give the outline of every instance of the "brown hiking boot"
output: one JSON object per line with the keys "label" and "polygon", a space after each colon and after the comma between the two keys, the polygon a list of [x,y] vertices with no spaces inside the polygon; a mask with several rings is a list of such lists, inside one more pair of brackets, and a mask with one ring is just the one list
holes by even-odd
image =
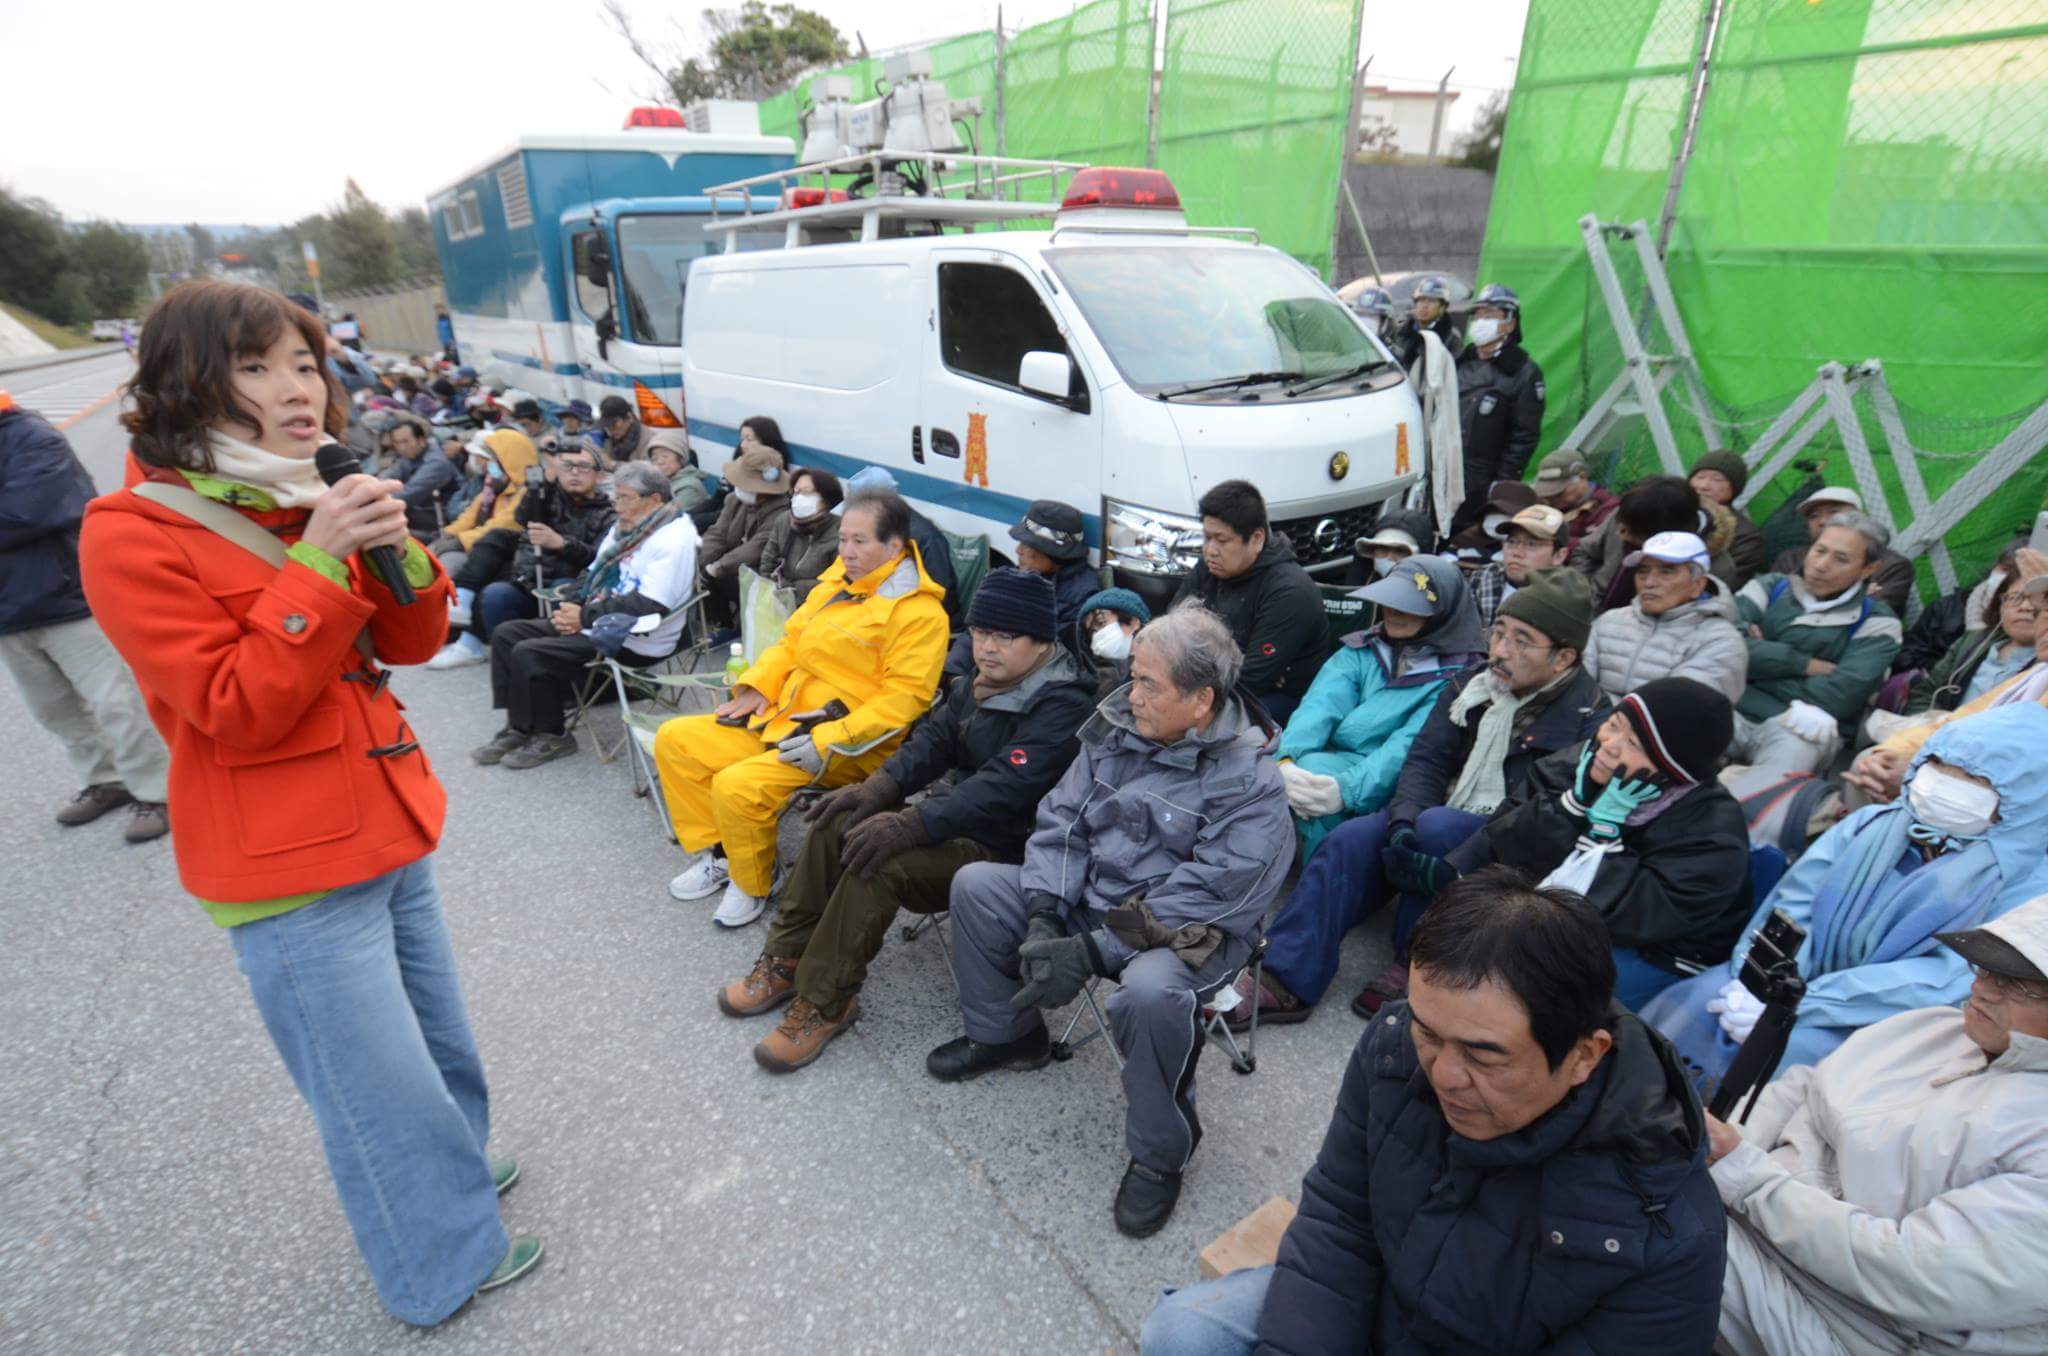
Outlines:
{"label": "brown hiking boot", "polygon": [[758,958],[748,975],[725,986],[717,994],[718,1007],[728,1016],[745,1017],[764,1013],[789,1000],[796,990],[795,961],[770,957],[764,954]]}
{"label": "brown hiking boot", "polygon": [[68,827],[84,825],[133,800],[131,793],[121,783],[105,783],[84,787],[55,817],[59,824]]}
{"label": "brown hiking boot", "polygon": [[166,804],[159,802],[148,802],[137,800],[131,804],[131,820],[123,835],[127,843],[138,844],[154,840],[169,832]]}
{"label": "brown hiking boot", "polygon": [[793,1003],[776,1030],[754,1046],[755,1061],[770,1072],[785,1073],[800,1069],[817,1058],[828,1043],[856,1020],[859,1010],[858,997],[849,999],[843,1016],[835,1021],[824,1017],[818,1008],[800,996]]}

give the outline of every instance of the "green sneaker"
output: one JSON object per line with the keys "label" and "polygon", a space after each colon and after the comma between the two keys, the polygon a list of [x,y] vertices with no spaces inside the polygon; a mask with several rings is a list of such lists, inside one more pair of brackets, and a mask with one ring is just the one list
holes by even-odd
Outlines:
{"label": "green sneaker", "polygon": [[517,1235],[512,1237],[507,1252],[493,1271],[479,1286],[477,1293],[481,1294],[511,1283],[527,1275],[539,1265],[543,1254],[543,1245],[538,1237],[530,1235]]}
{"label": "green sneaker", "polygon": [[490,1162],[496,1193],[503,1196],[519,1179],[520,1171],[517,1160],[503,1159]]}

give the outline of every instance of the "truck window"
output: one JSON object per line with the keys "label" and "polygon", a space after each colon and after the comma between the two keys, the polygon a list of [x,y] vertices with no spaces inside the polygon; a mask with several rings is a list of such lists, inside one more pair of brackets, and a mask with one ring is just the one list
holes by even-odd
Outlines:
{"label": "truck window", "polygon": [[717,251],[720,245],[704,237],[703,226],[709,218],[703,215],[654,214],[620,216],[617,226],[626,311],[632,338],[641,343],[668,345],[681,344],[683,308],[690,262]]}
{"label": "truck window", "polygon": [[594,320],[608,314],[611,305],[608,291],[593,284],[586,275],[590,252],[600,233],[594,230],[577,233],[572,240],[572,258],[575,292],[579,308]]}
{"label": "truck window", "polygon": [[1020,362],[1029,351],[1069,352],[1058,326],[1027,279],[1015,269],[995,264],[948,262],[939,265],[939,316],[942,359],[948,369],[1016,391]]}

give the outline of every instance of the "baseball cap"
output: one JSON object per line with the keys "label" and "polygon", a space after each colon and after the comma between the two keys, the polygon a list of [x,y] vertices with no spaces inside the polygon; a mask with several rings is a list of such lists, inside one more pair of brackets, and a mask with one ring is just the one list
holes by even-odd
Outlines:
{"label": "baseball cap", "polygon": [[1589,468],[1582,455],[1575,449],[1566,448],[1555,451],[1543,458],[1533,482],[1539,489],[1552,488],[1589,473]]}
{"label": "baseball cap", "polygon": [[1515,527],[1544,540],[1554,542],[1566,528],[1565,517],[1561,511],[1546,505],[1536,504],[1517,512],[1502,527],[1503,537],[1507,528]]}
{"label": "baseball cap", "polygon": [[1998,974],[2023,981],[2048,982],[2048,894],[2017,906],[2001,917],[1973,929],[1935,933],[1936,938],[1971,963]]}
{"label": "baseball cap", "polygon": [[1800,508],[1803,513],[1815,506],[1829,504],[1839,505],[1855,511],[1862,511],[1863,507],[1859,494],[1855,489],[1846,487],[1824,486],[1811,493]]}
{"label": "baseball cap", "polygon": [[1634,568],[1646,558],[1668,562],[1694,564],[1704,571],[1710,567],[1711,557],[1702,539],[1693,533],[1668,531],[1651,535],[1642,548],[1626,555],[1621,562],[1624,568]]}

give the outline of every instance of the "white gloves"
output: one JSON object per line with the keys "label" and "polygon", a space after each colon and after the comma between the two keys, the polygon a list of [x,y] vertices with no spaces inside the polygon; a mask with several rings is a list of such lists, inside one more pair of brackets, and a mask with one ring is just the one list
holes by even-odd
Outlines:
{"label": "white gloves", "polygon": [[1838,724],[1833,716],[1822,708],[1796,699],[1778,719],[1793,734],[1809,742],[1824,743],[1838,734]]}
{"label": "white gloves", "polygon": [[1763,1003],[1737,979],[1725,985],[1719,996],[1708,1002],[1708,1011],[1718,1013],[1721,1029],[1733,1042],[1740,1044],[1750,1035],[1763,1011]]}
{"label": "white gloves", "polygon": [[815,778],[824,772],[824,763],[809,732],[801,730],[778,742],[779,759],[798,768]]}
{"label": "white gloves", "polygon": [[1343,807],[1341,786],[1335,778],[1310,772],[1289,761],[1279,765],[1289,805],[1293,812],[1303,818],[1316,818],[1340,813]]}

